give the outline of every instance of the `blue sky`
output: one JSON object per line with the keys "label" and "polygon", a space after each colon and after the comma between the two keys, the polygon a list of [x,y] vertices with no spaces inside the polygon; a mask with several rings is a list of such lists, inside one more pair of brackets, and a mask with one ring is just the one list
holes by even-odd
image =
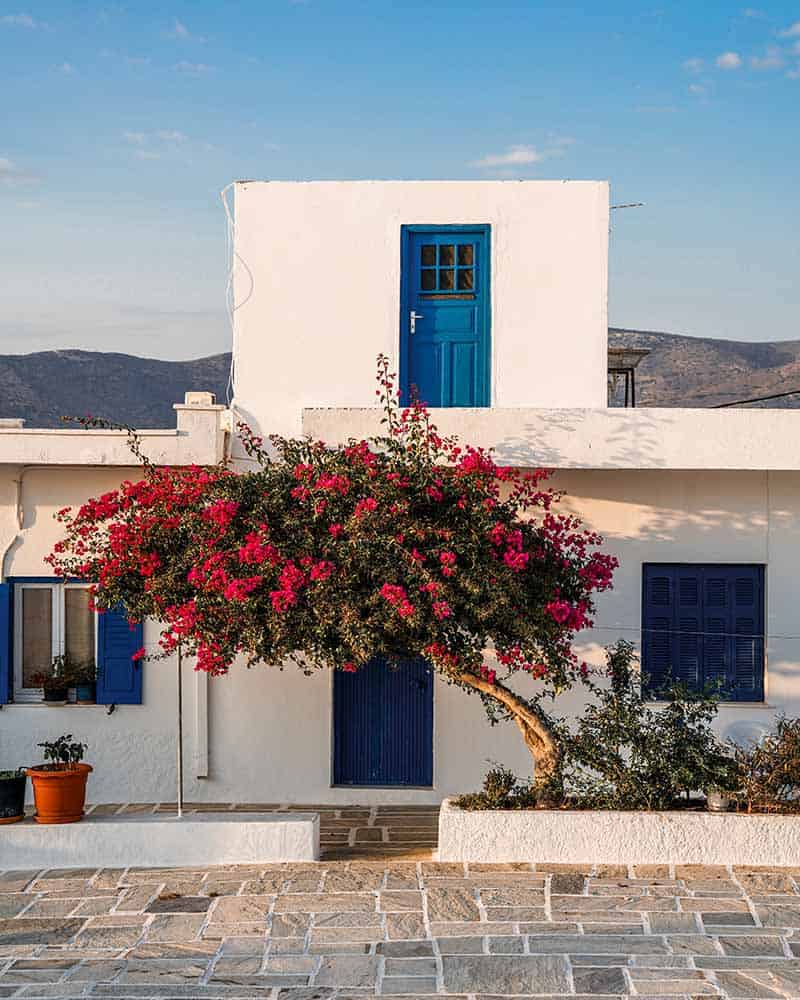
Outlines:
{"label": "blue sky", "polygon": [[752,340],[800,338],[800,166],[800,0],[750,8],[719,2],[630,3],[353,2],[342,0],[236,2],[0,3],[0,268],[0,350],[8,353],[76,346],[177,359],[229,349],[224,307],[225,229],[218,191],[234,178],[609,178],[614,202],[645,201],[645,207],[612,213],[609,317],[614,325]]}

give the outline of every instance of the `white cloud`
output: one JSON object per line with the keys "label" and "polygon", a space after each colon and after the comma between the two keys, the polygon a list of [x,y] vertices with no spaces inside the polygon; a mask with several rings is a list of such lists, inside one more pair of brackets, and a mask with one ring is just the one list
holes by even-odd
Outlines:
{"label": "white cloud", "polygon": [[785,74],[788,79],[795,80],[800,79],[800,65],[797,68],[790,70]]}
{"label": "white cloud", "polygon": [[138,159],[145,160],[157,160],[161,158],[161,153],[152,150],[142,149],[137,149],[135,154]]}
{"label": "white cloud", "polygon": [[542,149],[526,144],[518,144],[510,146],[502,153],[489,154],[467,165],[477,168],[515,168],[541,162],[547,159],[564,155],[568,147],[575,143],[575,138],[568,136],[549,135],[546,140]]}
{"label": "white cloud", "polygon": [[25,171],[12,160],[5,156],[0,156],[0,184],[11,186],[35,182],[40,179],[35,175]]}
{"label": "white cloud", "polygon": [[739,69],[742,65],[742,57],[736,52],[730,50],[719,55],[716,59],[716,64],[718,68],[725,70],[734,70]]}
{"label": "white cloud", "polygon": [[175,64],[173,68],[178,72],[188,75],[197,76],[205,75],[213,70],[212,66],[202,63],[194,63],[184,60]]}
{"label": "white cloud", "polygon": [[701,73],[705,67],[705,62],[702,58],[692,57],[683,62],[682,66],[685,71],[692,73]]}
{"label": "white cloud", "polygon": [[74,65],[66,61],[56,66],[56,69],[60,72],[66,75],[70,75],[74,73],[75,69]]}
{"label": "white cloud", "polygon": [[11,14],[0,16],[0,24],[10,26],[23,27],[29,29],[35,29],[40,25],[29,14],[23,13]]}
{"label": "white cloud", "polygon": [[708,90],[706,85],[698,83],[693,83],[688,85],[688,91],[692,96],[701,97],[707,96]]}
{"label": "white cloud", "polygon": [[505,152],[497,154],[490,154],[468,164],[477,168],[487,168],[511,166],[522,166],[540,162],[546,158],[545,154],[528,145],[515,145],[508,148]]}
{"label": "white cloud", "polygon": [[743,9],[742,14],[745,18],[759,19],[764,18],[766,15],[764,11],[760,9],[749,7]]}
{"label": "white cloud", "polygon": [[123,136],[125,140],[133,144],[143,144],[146,140],[147,134],[143,132],[123,131]]}
{"label": "white cloud", "polygon": [[796,21],[785,29],[779,32],[779,37],[792,38],[800,37],[800,21]]}
{"label": "white cloud", "polygon": [[158,130],[155,134],[156,137],[166,142],[183,142],[187,141],[188,137],[185,133],[177,130]]}
{"label": "white cloud", "polygon": [[750,60],[750,64],[753,69],[760,70],[769,70],[783,68],[785,60],[782,51],[778,47],[772,46],[767,49],[764,57],[753,56]]}

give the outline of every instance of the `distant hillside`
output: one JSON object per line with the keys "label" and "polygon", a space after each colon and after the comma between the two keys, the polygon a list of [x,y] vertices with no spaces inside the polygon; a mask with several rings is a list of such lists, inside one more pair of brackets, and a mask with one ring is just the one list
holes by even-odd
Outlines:
{"label": "distant hillside", "polygon": [[[176,424],[172,404],[182,401],[186,390],[211,390],[224,403],[231,355],[221,354],[189,361],[169,362],[119,354],[70,350],[0,356],[0,417],[24,417],[29,428],[62,426],[61,415],[79,416],[89,413],[142,428],[155,427],[170,428]],[[677,406],[702,407],[800,388],[800,340],[753,343],[691,337],[665,333],[611,328],[608,345],[648,348],[652,353],[637,368],[637,403],[641,406]],[[759,405],[800,408],[800,394]]]}
{"label": "distant hillside", "polygon": [[69,350],[0,356],[0,417],[23,417],[30,428],[64,426],[61,415],[82,416],[88,413],[141,428],[170,428],[175,426],[174,403],[183,401],[186,390],[206,390],[216,393],[218,400],[224,403],[230,363],[230,354],[221,354],[190,361],[172,362],[149,359],[122,354]]}
{"label": "distant hillside", "polygon": [[[637,405],[664,407],[706,407],[800,388],[800,340],[763,342],[744,342],[693,337],[665,333],[611,328],[609,332],[609,347],[625,346],[649,349],[652,353],[642,361],[636,371]],[[800,394],[756,405],[781,408],[800,408]]]}

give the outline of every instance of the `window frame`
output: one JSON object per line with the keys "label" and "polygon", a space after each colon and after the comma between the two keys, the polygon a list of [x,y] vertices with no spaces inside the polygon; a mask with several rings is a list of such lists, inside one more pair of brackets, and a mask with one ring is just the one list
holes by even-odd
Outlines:
{"label": "window frame", "polygon": [[[659,570],[678,570],[683,567],[706,571],[717,569],[745,568],[756,571],[760,592],[759,598],[760,612],[760,683],[754,690],[760,697],[739,699],[731,696],[731,688],[723,688],[718,695],[720,706],[767,705],[768,668],[768,567],[766,562],[721,562],[680,560],[675,562],[659,561],[645,561],[641,563],[640,646],[640,663],[642,678],[642,691],[645,701],[658,704],[663,701],[658,691],[645,682],[648,664],[644,661],[647,648],[646,636],[648,613],[648,573]],[[704,679],[706,675],[705,646],[700,656],[700,671]],[[675,613],[675,595],[673,592],[670,607],[671,616]]]}
{"label": "window frame", "polygon": [[[44,702],[44,693],[41,687],[35,688],[23,686],[22,666],[23,654],[23,602],[21,595],[26,590],[49,590],[52,596],[51,633],[51,654],[53,658],[64,654],[66,641],[66,590],[71,589],[89,590],[90,584],[79,580],[55,581],[48,579],[13,579],[14,598],[13,607],[13,650],[12,695],[15,703],[24,704]],[[98,663],[98,624],[96,614],[93,621],[94,632],[94,663]]]}

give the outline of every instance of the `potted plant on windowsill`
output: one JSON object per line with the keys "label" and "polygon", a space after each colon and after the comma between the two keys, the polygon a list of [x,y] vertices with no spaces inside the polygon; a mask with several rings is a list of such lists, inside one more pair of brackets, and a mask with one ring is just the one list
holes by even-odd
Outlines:
{"label": "potted plant on windowsill", "polygon": [[70,684],[75,690],[76,703],[90,704],[96,702],[96,689],[97,671],[94,663],[92,661],[72,667],[69,673]]}
{"label": "potted plant on windowsill", "polygon": [[50,824],[60,824],[76,822],[82,818],[84,809],[87,777],[93,770],[91,766],[82,762],[87,745],[73,740],[72,734],[66,734],[51,742],[40,743],[47,763],[28,768],[26,772],[32,781],[36,811],[34,819],[39,823]]}
{"label": "potted plant on windowsill", "polygon": [[33,686],[42,688],[44,701],[51,704],[66,704],[68,697],[69,679],[67,675],[67,661],[65,656],[54,657],[52,664],[52,670],[48,672],[40,671],[32,676],[31,681]]}
{"label": "potted plant on windowsill", "polygon": [[24,769],[0,771],[0,824],[8,824],[20,821],[24,818],[24,805],[26,781],[26,774]]}

